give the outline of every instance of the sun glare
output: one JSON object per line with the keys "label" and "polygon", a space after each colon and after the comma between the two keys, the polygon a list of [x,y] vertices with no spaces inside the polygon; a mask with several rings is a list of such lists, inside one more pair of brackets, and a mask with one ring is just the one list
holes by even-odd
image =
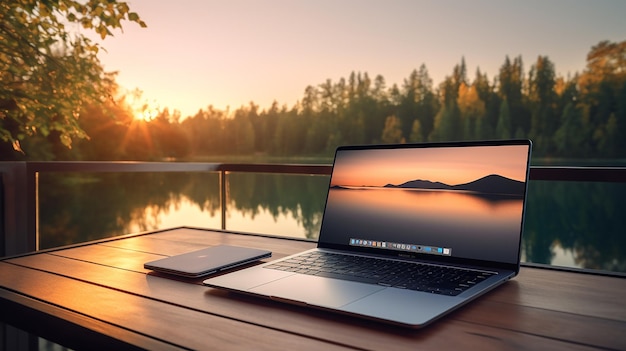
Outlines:
{"label": "sun glare", "polygon": [[147,102],[143,97],[143,92],[138,89],[134,90],[126,93],[124,97],[125,102],[132,113],[133,117],[136,121],[143,121],[147,122],[151,121],[156,118],[160,114],[160,110],[156,101]]}
{"label": "sun glare", "polygon": [[137,120],[148,122],[156,118],[159,112],[158,109],[146,107],[144,106],[143,108],[134,110],[133,112],[134,114],[134,118]]}

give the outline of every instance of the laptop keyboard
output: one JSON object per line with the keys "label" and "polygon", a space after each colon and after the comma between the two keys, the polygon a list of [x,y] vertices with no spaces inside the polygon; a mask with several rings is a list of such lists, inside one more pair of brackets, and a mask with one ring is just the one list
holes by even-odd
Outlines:
{"label": "laptop keyboard", "polygon": [[496,273],[451,267],[357,256],[320,252],[316,251],[299,255],[290,259],[265,266],[267,268],[313,275],[361,282],[446,295],[455,296],[459,294]]}

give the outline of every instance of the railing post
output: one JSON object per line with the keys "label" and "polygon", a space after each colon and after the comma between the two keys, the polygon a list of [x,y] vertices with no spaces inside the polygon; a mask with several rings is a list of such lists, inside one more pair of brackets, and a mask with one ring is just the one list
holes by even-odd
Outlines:
{"label": "railing post", "polygon": [[226,185],[227,181],[226,176],[226,170],[220,168],[219,175],[220,197],[221,220],[221,229],[226,231],[226,201],[227,203],[226,194]]}
{"label": "railing post", "polygon": [[34,167],[29,162],[25,162],[24,173],[22,178],[24,183],[20,186],[24,193],[18,193],[18,197],[24,197],[24,200],[18,200],[26,203],[21,205],[26,210],[23,216],[26,226],[23,232],[19,231],[15,234],[24,238],[25,242],[17,253],[30,252],[35,251],[39,249],[39,233],[38,229],[39,221],[39,210],[38,205],[39,199],[38,178],[39,174],[38,170]]}
{"label": "railing post", "polygon": [[0,238],[3,242],[0,246],[0,256],[6,256],[33,251],[37,249],[37,235],[36,210],[36,174],[30,170],[27,162],[2,162],[0,165],[0,171],[2,179],[2,213],[0,213],[2,217],[0,232]]}

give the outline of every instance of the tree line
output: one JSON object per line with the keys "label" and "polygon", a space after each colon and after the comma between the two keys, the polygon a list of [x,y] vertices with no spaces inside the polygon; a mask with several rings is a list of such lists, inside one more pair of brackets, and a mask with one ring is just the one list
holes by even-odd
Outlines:
{"label": "tree line", "polygon": [[194,159],[219,155],[330,156],[337,146],[345,144],[398,143],[436,141],[516,138],[530,138],[535,144],[534,155],[542,157],[585,158],[626,158],[626,41],[618,43],[603,41],[590,48],[585,69],[566,77],[557,75],[554,63],[546,56],[538,56],[526,72],[521,56],[505,59],[496,76],[492,80],[478,68],[471,79],[463,59],[441,83],[435,86],[424,63],[399,84],[387,85],[383,75],[372,77],[366,72],[353,72],[347,77],[306,87],[302,99],[291,107],[274,102],[269,108],[262,109],[252,102],[233,111],[216,109],[210,106],[184,118],[176,111],[165,108],[151,121],[137,120],[123,98],[106,109],[94,104],[84,109],[79,118],[80,125],[90,138],[76,141],[72,149],[56,146],[53,140],[41,140],[36,157],[46,159],[120,160]]}

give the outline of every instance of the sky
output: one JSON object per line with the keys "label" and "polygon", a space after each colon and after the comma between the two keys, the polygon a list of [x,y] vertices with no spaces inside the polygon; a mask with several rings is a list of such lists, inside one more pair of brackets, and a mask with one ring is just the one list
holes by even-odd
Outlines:
{"label": "sky", "polygon": [[484,146],[460,148],[429,148],[380,150],[364,152],[360,150],[347,150],[337,154],[331,185],[356,186],[384,186],[388,184],[398,185],[410,181],[418,179],[444,183],[450,185],[464,184],[492,174],[496,174],[519,181],[524,181],[526,176],[526,164],[528,156],[528,146],[513,145],[509,146],[489,147]]}
{"label": "sky", "polygon": [[101,51],[99,57],[106,71],[118,71],[117,82],[126,90],[142,90],[142,103],[148,103],[154,109],[179,110],[184,118],[210,106],[222,110],[233,110],[253,102],[263,109],[269,108],[273,102],[291,107],[304,96],[304,88],[349,77],[351,72],[367,72],[372,79],[379,74],[385,78],[388,87],[402,84],[412,71],[424,64],[436,86],[452,73],[454,66],[465,59],[470,82],[478,68],[492,80],[507,56],[514,58],[521,54],[526,74],[539,55],[548,57],[554,63],[558,75],[565,76],[584,71],[586,56],[592,46],[603,40],[618,42],[626,40],[626,0],[432,0],[182,0],[128,0],[132,12],[137,12],[149,27],[143,28],[127,22],[122,30],[100,42],[106,51]]}

